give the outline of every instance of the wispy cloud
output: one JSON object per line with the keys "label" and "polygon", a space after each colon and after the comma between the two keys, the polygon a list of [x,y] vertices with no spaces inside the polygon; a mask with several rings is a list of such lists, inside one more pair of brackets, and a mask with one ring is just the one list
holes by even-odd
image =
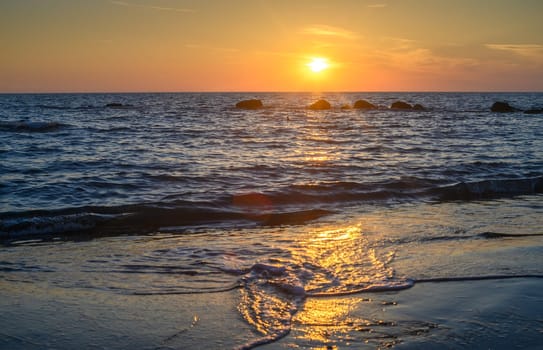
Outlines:
{"label": "wispy cloud", "polygon": [[134,3],[123,1],[112,0],[111,3],[115,5],[129,7],[133,7],[144,8],[161,11],[169,11],[173,12],[190,13],[197,12],[193,9],[187,8],[180,8],[164,7],[144,4],[138,3]]}
{"label": "wispy cloud", "polygon": [[379,3],[377,4],[372,4],[366,6],[369,8],[382,8],[387,7],[387,4]]}
{"label": "wispy cloud", "polygon": [[407,38],[395,37],[382,37],[380,42],[386,43],[386,46],[391,50],[397,51],[410,50],[416,47],[418,43],[417,40]]}
{"label": "wispy cloud", "polygon": [[475,58],[463,56],[452,56],[436,52],[434,48],[425,47],[422,43],[412,39],[397,37],[382,37],[380,43],[380,49],[373,50],[367,49],[365,55],[369,57],[369,61],[378,62],[377,65],[388,67],[395,70],[409,71],[415,73],[429,73],[439,75],[447,74],[448,71],[463,72],[479,67],[480,61]]}
{"label": "wispy cloud", "polygon": [[485,47],[495,50],[506,51],[522,56],[534,58],[535,57],[543,58],[543,45],[535,44],[486,44]]}
{"label": "wispy cloud", "polygon": [[358,36],[353,32],[342,28],[325,25],[314,25],[312,26],[306,27],[301,30],[301,34],[307,35],[325,37],[333,37],[352,40],[357,38]]}
{"label": "wispy cloud", "polygon": [[537,44],[486,44],[483,46],[488,49],[503,53],[498,62],[512,66],[519,66],[530,67],[539,69],[543,68],[543,45]]}

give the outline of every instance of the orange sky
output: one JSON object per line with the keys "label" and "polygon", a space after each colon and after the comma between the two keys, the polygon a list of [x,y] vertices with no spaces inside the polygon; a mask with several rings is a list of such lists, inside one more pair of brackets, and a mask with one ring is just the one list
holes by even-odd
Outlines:
{"label": "orange sky", "polygon": [[[0,1],[0,92],[199,91],[517,91],[543,91],[543,0],[371,0],[333,1],[305,0],[192,1],[186,0],[20,0]],[[318,73],[312,72],[307,65],[313,56],[326,58],[331,66]]]}

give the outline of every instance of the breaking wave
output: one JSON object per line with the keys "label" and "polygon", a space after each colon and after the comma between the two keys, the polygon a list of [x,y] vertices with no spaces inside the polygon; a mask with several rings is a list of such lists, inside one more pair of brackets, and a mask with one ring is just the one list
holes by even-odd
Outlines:
{"label": "breaking wave", "polygon": [[450,185],[438,186],[431,182],[418,179],[404,179],[394,182],[367,184],[347,182],[327,183],[311,185],[294,185],[278,192],[249,193],[234,195],[226,195],[212,202],[196,202],[180,200],[118,206],[88,206],[66,209],[0,213],[0,235],[2,239],[31,235],[49,235],[71,233],[87,233],[111,235],[129,233],[147,233],[161,231],[181,231],[185,228],[201,225],[229,226],[234,225],[250,225],[273,226],[302,224],[335,213],[344,205],[350,203],[370,203],[386,201],[459,201],[480,200],[523,195],[543,194],[543,177],[520,179],[488,180],[476,182],[464,182]]}
{"label": "breaking wave", "polygon": [[15,132],[47,132],[56,131],[68,125],[59,122],[51,121],[47,122],[41,121],[16,121],[14,122],[0,122],[0,131]]}

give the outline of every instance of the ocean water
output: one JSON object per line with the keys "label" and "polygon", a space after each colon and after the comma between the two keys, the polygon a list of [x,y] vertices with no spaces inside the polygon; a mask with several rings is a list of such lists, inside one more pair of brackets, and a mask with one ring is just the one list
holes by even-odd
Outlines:
{"label": "ocean water", "polygon": [[[118,297],[151,298],[162,296],[213,298],[221,294],[234,295],[236,307],[231,316],[242,321],[246,328],[230,330],[233,343],[205,344],[211,336],[141,339],[132,333],[140,348],[192,348],[276,346],[280,348],[385,347],[430,342],[439,325],[420,319],[416,331],[400,322],[323,316],[328,309],[321,310],[319,322],[307,312],[321,300],[349,295],[361,298],[367,293],[387,293],[407,290],[418,284],[438,285],[463,281],[543,278],[543,114],[489,112],[494,101],[506,101],[521,109],[543,108],[543,93],[189,93],[151,94],[32,94],[0,95],[0,284],[7,290],[52,288],[62,295],[84,291],[88,298]],[[76,330],[55,336],[56,344],[11,330],[0,344],[14,348],[41,347],[72,348]],[[508,326],[535,329],[524,333],[525,347],[543,342],[540,319]],[[247,98],[260,98],[266,107],[258,110],[237,110],[234,103]],[[426,111],[399,111],[386,108],[396,100],[425,105]],[[339,108],[363,98],[381,107],[368,111]],[[333,104],[332,110],[314,111],[304,108],[321,97]],[[105,348],[127,348],[132,344],[105,337],[97,343]],[[477,333],[457,342],[470,348],[477,344]],[[0,328],[8,329],[9,318],[0,316]],[[326,337],[316,335],[314,330],[328,327]]]}

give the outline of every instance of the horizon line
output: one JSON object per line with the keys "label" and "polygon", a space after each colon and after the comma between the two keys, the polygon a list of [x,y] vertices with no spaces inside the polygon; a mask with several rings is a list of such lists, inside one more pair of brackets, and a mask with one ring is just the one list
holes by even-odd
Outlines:
{"label": "horizon line", "polygon": [[182,90],[178,91],[12,91],[0,91],[0,95],[29,94],[171,94],[194,93],[213,93],[232,94],[285,93],[313,93],[317,94],[332,93],[543,93],[543,90],[345,90],[341,91],[337,90],[325,91],[313,91],[275,90],[260,90],[250,91],[238,90],[240,91],[230,90],[223,91],[219,90]]}

